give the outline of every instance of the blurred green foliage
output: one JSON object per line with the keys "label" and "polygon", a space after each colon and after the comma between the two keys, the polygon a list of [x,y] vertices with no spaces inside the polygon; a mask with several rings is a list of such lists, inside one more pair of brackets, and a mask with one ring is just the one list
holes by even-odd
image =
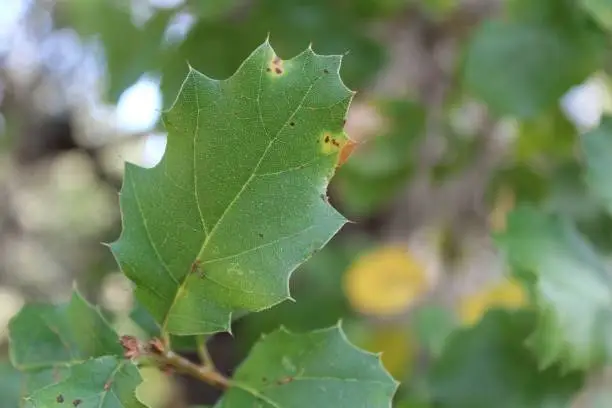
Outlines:
{"label": "blurred green foliage", "polygon": [[[341,72],[347,86],[358,91],[356,102],[372,107],[384,124],[362,141],[331,182],[330,199],[348,218],[365,222],[341,235],[292,274],[291,289],[295,300],[258,313],[232,316],[239,354],[245,355],[262,335],[283,326],[297,332],[330,326],[341,318],[355,344],[368,344],[392,356],[405,355],[408,368],[395,404],[399,408],[567,407],[584,386],[584,378],[610,363],[610,320],[612,305],[607,258],[612,251],[612,120],[608,117],[587,132],[560,105],[562,96],[589,78],[610,72],[610,31],[612,27],[612,1],[603,0],[501,0],[497,10],[479,13],[456,0],[367,0],[345,1],[313,0],[188,0],[173,8],[153,8],[145,21],[135,18],[127,2],[107,0],[65,0],[58,2],[53,18],[57,28],[73,28],[84,41],[99,40],[105,54],[106,68],[105,100],[113,102],[145,73],[160,73],[164,108],[172,104],[190,66],[214,78],[228,78],[249,53],[268,36],[281,58],[290,58],[310,44],[320,54],[345,54]],[[431,186],[443,185],[472,167],[487,152],[478,115],[461,114],[469,129],[462,129],[453,122],[454,109],[465,101],[481,106],[491,122],[512,124],[503,155],[487,171],[484,199],[487,214],[498,209],[501,195],[510,191],[509,211],[514,207],[508,229],[502,228],[499,248],[509,274],[520,279],[531,298],[524,311],[491,311],[473,327],[462,323],[452,305],[425,301],[399,317],[361,316],[351,309],[343,285],[344,273],[362,252],[381,245],[378,224],[370,231],[370,219],[383,224],[403,191],[409,187],[421,158],[421,148],[430,135],[430,114],[439,111],[442,152],[426,171]],[[392,54],[396,49],[408,51],[415,65],[433,55],[444,61],[444,40],[455,44],[456,59],[431,84],[411,83],[411,89],[398,96],[377,93],[377,81],[401,56]],[[6,363],[0,365],[0,392],[2,403],[13,408],[25,381]],[[380,321],[414,337],[402,350],[376,345],[375,334],[383,331]],[[159,335],[159,328],[141,305],[136,305],[129,316],[147,337]],[[401,30],[421,30],[419,53],[409,43],[397,48],[390,45]],[[194,20],[183,38],[168,38],[167,27],[187,12]],[[439,106],[429,106],[435,85],[450,81],[449,89]],[[194,337],[172,337],[176,350],[193,350],[197,346]],[[44,378],[29,378],[35,385],[51,382],[49,371]],[[404,67],[396,82],[415,74]],[[490,3],[476,6],[489,10]]]}

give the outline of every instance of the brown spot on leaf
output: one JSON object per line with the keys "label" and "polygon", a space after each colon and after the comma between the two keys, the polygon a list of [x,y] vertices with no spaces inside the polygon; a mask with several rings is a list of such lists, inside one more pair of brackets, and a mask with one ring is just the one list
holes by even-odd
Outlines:
{"label": "brown spot on leaf", "polygon": [[329,143],[330,139],[330,136],[327,134],[326,133],[324,140],[325,143]]}
{"label": "brown spot on leaf", "polygon": [[293,126],[291,127],[295,126],[295,122],[290,122],[290,126]]}
{"label": "brown spot on leaf", "polygon": [[76,399],[72,402],[73,406],[77,407],[78,406],[82,403],[82,400],[78,399]]}
{"label": "brown spot on leaf", "polygon": [[328,69],[324,69],[323,71],[326,75],[327,73],[328,75],[329,71]]}
{"label": "brown spot on leaf", "polygon": [[271,72],[271,68],[269,66],[266,70],[267,72]]}
{"label": "brown spot on leaf", "polygon": [[282,74],[283,70],[279,67],[275,67],[275,73],[279,75]]}
{"label": "brown spot on leaf", "polygon": [[56,402],[58,403],[62,403],[64,402],[64,398],[62,394],[59,394],[56,398]]}
{"label": "brown spot on leaf", "polygon": [[112,383],[112,381],[109,381],[105,383],[103,389],[104,387],[104,391],[108,392],[110,390]]}
{"label": "brown spot on leaf", "polygon": [[201,263],[201,260],[197,259],[191,264],[190,271],[191,273],[195,273],[198,270]]}

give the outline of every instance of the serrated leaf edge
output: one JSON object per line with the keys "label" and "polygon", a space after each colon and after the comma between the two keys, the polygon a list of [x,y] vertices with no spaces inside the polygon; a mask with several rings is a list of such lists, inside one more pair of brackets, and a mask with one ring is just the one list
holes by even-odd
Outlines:
{"label": "serrated leaf edge", "polygon": [[[269,32],[265,41],[253,50],[241,63],[232,75],[224,79],[215,79],[196,70],[187,62],[189,71],[178,92],[171,106],[161,112],[162,121],[165,114],[171,111],[178,102],[182,92],[191,75],[196,74],[201,76],[210,81],[229,81],[237,75],[243,68],[254,54],[264,48],[268,48],[276,55],[277,55],[270,43]],[[335,72],[339,83],[346,93],[350,95],[348,101],[348,108],[351,104],[356,92],[347,87],[340,74],[342,60],[345,54],[331,54],[327,55],[317,54],[312,48],[312,42],[308,47],[288,60],[289,61],[308,53],[314,56],[339,57],[339,62]],[[286,285],[286,297],[274,303],[252,311],[257,312],[269,309],[289,299],[295,301],[291,296],[290,291],[290,279],[294,271],[302,264],[312,257],[312,252],[303,260],[287,272]],[[186,274],[183,278],[178,287],[172,303],[165,315],[163,322],[159,324],[162,336],[167,337],[167,326],[170,313],[186,284],[188,280],[189,274]],[[125,218],[123,215],[123,211],[120,207],[122,228],[120,235],[116,240],[109,243],[104,243],[104,245],[109,247],[118,265],[121,265],[118,258],[113,249],[114,245],[121,241],[125,227]],[[226,323],[224,327],[217,331],[212,330],[205,333],[197,333],[183,334],[186,335],[209,334],[224,331],[232,334],[231,326],[232,318],[234,312],[230,312]],[[331,207],[343,218],[343,223],[320,247],[324,247],[343,226],[350,221],[339,212],[330,204],[327,204]],[[329,182],[335,173],[336,168],[332,168],[329,175],[327,188],[329,188]],[[146,169],[131,162],[126,162],[125,167],[133,166],[142,169]],[[120,196],[125,186],[125,180],[118,195]],[[349,139],[347,133],[343,132],[345,136]],[[340,156],[340,151],[337,151],[338,157]],[[154,168],[161,164],[161,161]],[[215,227],[211,230],[211,235]]]}
{"label": "serrated leaf edge", "polygon": [[[12,337],[11,324],[20,314],[21,310],[9,320],[8,327],[9,360],[9,361],[13,367],[20,371],[40,370],[41,369],[56,367],[69,367],[73,365],[82,363],[93,358],[82,360],[72,360],[69,362],[56,364],[42,363],[39,365],[24,365],[16,363],[13,349],[10,345],[15,341]],[[81,300],[88,306],[95,311],[101,319],[112,331],[116,333],[113,327],[103,315],[99,306],[91,303],[82,295],[78,288],[76,281],[73,281],[71,295],[67,301],[52,303],[34,303],[35,305],[51,307],[55,307],[63,305],[69,305],[72,301],[73,297],[77,296]],[[22,309],[33,303],[23,305]]]}

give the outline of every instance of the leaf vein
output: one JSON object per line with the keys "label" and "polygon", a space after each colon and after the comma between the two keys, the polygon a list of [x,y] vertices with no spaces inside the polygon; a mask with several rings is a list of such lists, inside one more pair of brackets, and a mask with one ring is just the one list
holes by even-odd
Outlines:
{"label": "leaf vein", "polygon": [[150,244],[156,255],[158,259],[166,271],[169,275],[172,281],[178,285],[179,283],[170,270],[168,266],[162,257],[154,242],[150,233],[149,227],[142,208],[134,180],[126,174],[126,178],[128,178],[132,186],[134,192],[134,196],[136,204],[139,210],[139,213],[143,222],[144,227]]}

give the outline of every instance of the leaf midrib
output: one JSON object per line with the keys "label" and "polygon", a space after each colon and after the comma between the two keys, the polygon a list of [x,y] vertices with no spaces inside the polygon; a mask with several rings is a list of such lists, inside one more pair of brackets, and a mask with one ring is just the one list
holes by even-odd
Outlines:
{"label": "leaf midrib", "polygon": [[[250,175],[244,183],[241,188],[227,206],[213,227],[207,235],[197,256],[196,259],[200,259],[203,255],[209,243],[220,225],[233,206],[239,199],[250,183],[255,177],[258,170],[266,157],[269,150],[295,115],[303,105],[306,99],[315,85],[323,76],[321,74],[313,81],[304,94],[297,106],[276,133],[270,140],[261,157],[252,170]],[[166,333],[169,320],[170,312],[174,307],[180,295],[185,289],[190,274],[186,273],[176,292],[171,304],[165,314],[164,320],[161,326],[161,332]],[[262,92],[262,83],[267,60],[263,59],[260,69],[259,90],[256,100],[259,117],[264,133],[269,136],[269,133],[265,125],[261,108],[260,99]],[[197,131],[194,137],[194,151],[195,149],[195,139],[198,135],[200,127],[196,126]],[[194,153],[194,180],[197,172],[195,167],[196,163]],[[200,113],[198,108],[196,125],[199,125],[199,117]],[[194,189],[197,190],[197,184],[194,182]],[[198,210],[200,205],[198,200]],[[201,222],[204,224],[203,217]]]}

